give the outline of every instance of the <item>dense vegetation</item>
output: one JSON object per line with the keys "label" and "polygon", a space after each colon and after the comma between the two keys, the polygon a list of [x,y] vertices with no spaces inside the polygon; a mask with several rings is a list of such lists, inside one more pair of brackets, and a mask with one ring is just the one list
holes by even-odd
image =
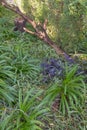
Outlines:
{"label": "dense vegetation", "polygon": [[[25,32],[13,31],[14,27],[14,20],[18,15],[0,5],[0,68],[0,130],[87,130],[87,22],[86,24],[87,16],[87,5],[86,0],[65,0],[61,2],[60,0],[35,0],[30,0],[28,5],[24,0],[24,8],[26,12],[32,14],[31,17],[38,21],[44,22],[42,21],[46,18],[48,18],[48,24],[47,29],[50,36],[57,44],[71,56],[73,57],[73,60],[68,57],[65,59],[59,56],[55,53],[54,49],[47,45],[35,36]],[[29,24],[27,27],[32,28]],[[32,11],[31,7],[32,5]]]}

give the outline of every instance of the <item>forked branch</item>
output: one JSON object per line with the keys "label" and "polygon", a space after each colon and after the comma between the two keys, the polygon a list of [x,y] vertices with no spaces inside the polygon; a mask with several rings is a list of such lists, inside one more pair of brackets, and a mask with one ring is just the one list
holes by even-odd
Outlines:
{"label": "forked branch", "polygon": [[46,31],[47,21],[47,19],[45,19],[43,24],[41,23],[37,23],[32,19],[28,16],[22,13],[19,8],[13,5],[10,5],[6,2],[2,0],[0,3],[5,7],[9,9],[18,14],[31,25],[32,25],[32,26],[34,30],[35,31],[32,31],[24,27],[24,30],[28,33],[33,34],[31,35],[35,35],[49,45],[53,48],[54,48],[54,49],[58,55],[62,55],[65,59],[67,57],[65,56],[69,56],[58,46],[57,45],[57,44],[52,41],[48,35]]}

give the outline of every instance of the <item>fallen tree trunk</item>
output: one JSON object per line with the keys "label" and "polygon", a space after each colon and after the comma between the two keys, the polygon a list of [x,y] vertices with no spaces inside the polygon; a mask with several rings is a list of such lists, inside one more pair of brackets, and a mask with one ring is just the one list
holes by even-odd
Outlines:
{"label": "fallen tree trunk", "polygon": [[70,58],[71,59],[68,54],[67,54],[55,43],[51,40],[46,31],[47,21],[47,20],[46,18],[43,24],[41,23],[37,23],[32,19],[28,16],[27,16],[21,12],[17,6],[11,5],[10,5],[6,2],[2,0],[0,3],[5,7],[20,15],[20,16],[30,24],[31,24],[34,30],[35,31],[32,31],[28,29],[25,27],[23,28],[26,32],[31,34],[34,35],[35,35],[43,41],[49,45],[55,50],[57,54],[63,56],[66,60],[68,58],[69,59]]}

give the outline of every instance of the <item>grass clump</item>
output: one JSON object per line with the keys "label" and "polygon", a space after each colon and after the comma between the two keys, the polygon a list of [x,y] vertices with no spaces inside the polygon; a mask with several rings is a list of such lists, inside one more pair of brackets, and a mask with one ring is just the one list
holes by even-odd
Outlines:
{"label": "grass clump", "polygon": [[47,93],[47,98],[49,99],[45,99],[50,101],[56,98],[60,98],[58,100],[60,101],[58,102],[59,108],[62,113],[62,114],[66,115],[66,114],[68,115],[72,109],[76,108],[74,107],[79,107],[79,105],[81,105],[84,101],[84,96],[85,96],[83,92],[83,90],[86,91],[86,87],[84,83],[83,78],[84,77],[75,75],[77,68],[77,66],[73,67],[72,67],[70,71],[66,70],[66,73],[64,79],[62,80],[56,81],[53,85],[52,84],[50,88],[48,88]]}
{"label": "grass clump", "polygon": [[22,130],[33,130],[31,129],[36,130],[42,130],[43,125],[44,127],[44,122],[41,121],[43,117],[47,113],[48,109],[44,107],[45,103],[46,102],[40,101],[42,102],[38,102],[38,100],[39,96],[43,93],[42,92],[41,90],[37,91],[36,92],[35,88],[25,88],[28,90],[23,91],[23,89],[21,88],[19,88],[18,97],[18,101],[15,108],[10,108],[12,109],[8,108],[6,110],[6,114],[2,117],[1,118],[0,126],[1,130],[9,129],[10,130],[14,129],[15,130],[21,129]]}

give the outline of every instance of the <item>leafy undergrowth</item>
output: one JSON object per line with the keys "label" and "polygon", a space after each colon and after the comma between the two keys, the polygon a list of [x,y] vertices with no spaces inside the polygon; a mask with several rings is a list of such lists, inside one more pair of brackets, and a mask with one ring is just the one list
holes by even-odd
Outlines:
{"label": "leafy undergrowth", "polygon": [[12,21],[7,18],[3,17],[4,18],[0,18],[0,73],[0,130],[57,130],[86,130],[87,128],[87,73],[87,63],[86,59],[82,59],[80,58],[76,59],[75,63],[71,64],[55,54],[54,50],[45,44],[35,37],[25,33],[21,34],[20,32],[13,32],[13,19]]}

